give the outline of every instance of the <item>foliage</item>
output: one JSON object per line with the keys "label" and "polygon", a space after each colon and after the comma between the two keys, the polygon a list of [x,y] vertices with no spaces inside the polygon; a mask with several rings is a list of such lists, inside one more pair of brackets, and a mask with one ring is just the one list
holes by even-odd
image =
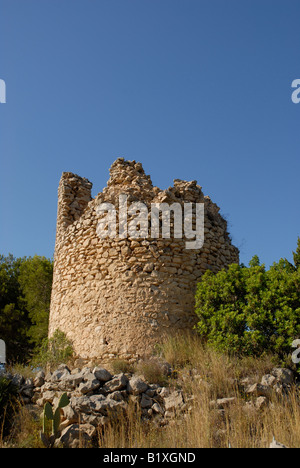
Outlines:
{"label": "foliage", "polygon": [[32,258],[14,258],[11,254],[7,256],[0,255],[0,338],[6,342],[8,359],[11,361],[26,361],[29,357],[34,347],[39,345],[41,340],[47,336],[47,333],[53,265],[51,260],[36,256]]}
{"label": "foliage", "polygon": [[270,353],[282,358],[291,352],[291,344],[294,338],[300,337],[300,268],[295,260],[295,266],[283,259],[271,266],[269,270],[259,263],[258,257],[254,257],[248,267],[234,264],[214,275],[211,271],[207,271],[198,285],[196,295],[196,312],[199,319],[197,329],[201,336],[206,339],[208,343],[217,349],[238,354],[259,356],[264,353]]}
{"label": "foliage", "polygon": [[33,364],[44,366],[48,365],[51,367],[53,367],[66,362],[70,359],[73,354],[73,349],[71,341],[67,339],[66,335],[60,330],[56,330],[53,334],[51,338],[45,338],[42,342],[39,353],[36,354],[33,360]]}
{"label": "foliage", "polygon": [[295,267],[298,268],[300,267],[300,237],[298,237],[298,240],[296,252],[293,252],[293,256]]}
{"label": "foliage", "polygon": [[14,412],[14,404],[16,401],[18,393],[17,394],[17,389],[10,380],[5,377],[0,377],[0,428],[1,436],[5,435],[9,428],[11,423],[12,416]]}
{"label": "foliage", "polygon": [[30,320],[26,309],[23,300],[21,287],[19,282],[20,268],[23,259],[16,259],[11,255],[5,257],[0,254],[0,338],[6,342],[7,350],[7,355],[11,360],[21,359],[28,354],[30,347],[27,333],[30,326]]}
{"label": "foliage", "polygon": [[133,368],[132,364],[128,361],[124,359],[115,358],[110,364],[113,372],[115,374],[124,373],[128,373],[133,372]]}
{"label": "foliage", "polygon": [[53,271],[53,263],[44,257],[35,256],[32,258],[25,259],[21,264],[20,269],[19,282],[23,292],[26,305],[32,325],[29,330],[29,335],[35,344],[39,345],[42,339],[46,338],[48,331],[48,326],[50,305]]}
{"label": "foliage", "polygon": [[156,357],[150,357],[139,361],[136,365],[136,372],[144,377],[146,381],[163,386],[167,385],[168,379],[171,373],[171,369],[168,363]]}

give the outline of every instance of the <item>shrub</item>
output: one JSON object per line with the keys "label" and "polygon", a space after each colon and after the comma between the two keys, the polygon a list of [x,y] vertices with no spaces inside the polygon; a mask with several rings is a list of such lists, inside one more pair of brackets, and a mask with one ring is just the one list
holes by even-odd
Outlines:
{"label": "shrub", "polygon": [[44,366],[48,365],[51,367],[53,367],[66,362],[72,357],[73,353],[73,349],[71,341],[67,339],[66,335],[60,330],[56,330],[51,338],[44,339],[41,346],[39,353],[35,355],[33,360],[33,364],[38,365]]}
{"label": "shrub", "polygon": [[145,380],[152,384],[157,384],[163,386],[167,384],[168,380],[168,376],[170,375],[171,371],[170,367],[169,367],[168,363],[156,357],[152,357],[139,361],[136,365],[136,372],[144,377]]}
{"label": "shrub", "polygon": [[116,358],[110,363],[113,374],[126,373],[132,373],[133,371],[133,365],[128,361],[124,359],[120,359]]}
{"label": "shrub", "polygon": [[1,438],[6,435],[11,425],[12,417],[14,413],[14,410],[17,399],[18,394],[16,386],[10,380],[5,377],[0,377],[0,432]]}
{"label": "shrub", "polygon": [[234,264],[216,274],[207,271],[198,285],[196,295],[196,312],[199,319],[197,330],[208,343],[217,349],[237,354],[258,356],[264,353],[270,353],[281,358],[291,353],[291,344],[294,339],[300,336],[300,269],[283,259],[272,265],[268,271],[264,265],[260,265],[258,258],[254,257],[248,267]]}

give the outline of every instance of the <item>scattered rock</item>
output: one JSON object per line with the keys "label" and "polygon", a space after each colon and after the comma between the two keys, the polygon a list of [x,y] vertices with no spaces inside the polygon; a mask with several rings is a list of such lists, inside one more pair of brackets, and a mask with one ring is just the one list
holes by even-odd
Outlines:
{"label": "scattered rock", "polygon": [[100,381],[95,378],[93,373],[87,375],[87,378],[85,378],[84,382],[81,382],[78,388],[78,391],[83,394],[87,394],[88,393],[93,392],[99,388],[100,386]]}
{"label": "scattered rock", "polygon": [[288,369],[282,368],[275,368],[272,370],[272,374],[277,380],[279,382],[286,385],[292,385],[294,382],[294,376],[292,371]]}
{"label": "scattered rock", "polygon": [[43,371],[39,371],[33,381],[35,387],[42,387],[43,384],[44,386],[45,380],[45,373]]}
{"label": "scattered rock", "polygon": [[134,395],[138,395],[145,392],[148,388],[148,386],[141,378],[137,376],[133,376],[129,381],[127,385],[127,390],[129,393]]}
{"label": "scattered rock", "polygon": [[[72,371],[63,364],[52,373],[45,374],[40,370],[33,379],[26,379],[20,374],[7,374],[7,378],[18,384],[20,396],[25,404],[36,409],[41,413],[43,405],[48,402],[55,407],[62,393],[67,392],[70,400],[69,404],[61,410],[62,422],[60,427],[61,435],[55,446],[75,448],[90,445],[97,428],[104,428],[111,419],[125,414],[129,406],[132,402],[140,408],[143,420],[151,420],[158,428],[175,423],[174,415],[182,413],[186,416],[188,412],[193,411],[193,398],[180,390],[149,383],[140,375],[125,374],[121,373],[114,375],[102,367],[76,369]],[[211,411],[215,412],[218,418],[225,418],[230,406],[240,402],[244,411],[257,414],[270,405],[269,398],[274,394],[279,393],[286,397],[294,380],[293,374],[289,369],[275,368],[271,373],[263,376],[260,383],[255,383],[249,379],[237,382],[237,389],[245,385],[246,403],[236,397],[219,398],[210,402]],[[270,448],[287,448],[273,439]],[[198,383],[201,392],[201,378]]]}
{"label": "scattered rock", "polygon": [[153,404],[153,402],[152,398],[151,398],[144,393],[143,392],[141,399],[141,403],[140,401],[141,408],[151,408]]}
{"label": "scattered rock", "polygon": [[224,409],[233,404],[237,402],[237,398],[235,397],[232,397],[228,398],[218,399],[210,402],[210,406],[217,409]]}
{"label": "scattered rock", "polygon": [[260,410],[268,406],[268,399],[266,397],[262,396],[261,396],[257,398],[255,402],[255,407],[259,410]]}
{"label": "scattered rock", "polygon": [[112,376],[109,371],[101,367],[95,367],[93,371],[95,378],[101,382],[106,382],[112,379]]}
{"label": "scattered rock", "polygon": [[65,448],[83,448],[88,447],[91,443],[92,439],[96,432],[96,428],[90,424],[73,424],[65,428],[62,432],[60,438],[56,442],[55,446],[59,447],[61,445]]}
{"label": "scattered rock", "polygon": [[164,411],[160,405],[156,402],[152,405],[152,409],[155,413],[163,415],[164,413]]}
{"label": "scattered rock", "polygon": [[164,398],[165,407],[166,411],[174,410],[178,410],[179,409],[183,406],[184,402],[182,392],[180,391],[174,391],[168,396]]}
{"label": "scattered rock", "polygon": [[287,448],[287,447],[280,443],[276,441],[274,436],[273,435],[273,439],[271,443],[269,448],[273,449],[276,448]]}
{"label": "scattered rock", "polygon": [[261,396],[265,397],[269,397],[270,396],[272,391],[271,387],[257,383],[256,383],[247,388],[246,391],[247,394],[259,397]]}
{"label": "scattered rock", "polygon": [[111,393],[126,388],[126,387],[128,383],[128,379],[123,372],[111,378],[113,379],[109,381],[104,384],[102,388],[103,392],[107,393]]}
{"label": "scattered rock", "polygon": [[276,377],[270,374],[269,374],[262,376],[261,384],[267,386],[272,386],[276,381]]}

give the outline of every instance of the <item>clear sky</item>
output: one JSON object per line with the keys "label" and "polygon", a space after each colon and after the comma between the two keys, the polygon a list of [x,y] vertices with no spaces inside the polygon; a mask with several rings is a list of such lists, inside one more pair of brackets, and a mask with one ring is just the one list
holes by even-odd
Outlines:
{"label": "clear sky", "polygon": [[228,222],[233,241],[240,249],[242,262],[247,263],[256,253],[267,266],[283,256],[291,260],[300,232],[299,161],[300,139],[300,106],[291,102],[292,81],[300,78],[300,0],[0,0],[0,79],[6,80],[7,104],[0,104],[0,253],[21,256],[43,255],[52,258],[54,250],[58,183],[63,171],[74,172],[93,181],[93,197],[102,190],[109,177],[109,166],[119,157],[142,162],[146,173],[151,175],[153,183],[163,189],[173,184],[173,179],[197,180],[206,195],[219,205]]}

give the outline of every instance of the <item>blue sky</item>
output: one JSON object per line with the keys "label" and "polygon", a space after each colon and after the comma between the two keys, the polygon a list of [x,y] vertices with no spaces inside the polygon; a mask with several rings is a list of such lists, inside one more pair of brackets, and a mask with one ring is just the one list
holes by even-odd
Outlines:
{"label": "blue sky", "polygon": [[117,157],[140,161],[156,186],[166,188],[173,184],[173,179],[197,180],[206,195],[219,205],[228,222],[233,241],[240,249],[242,262],[247,263],[256,253],[267,266],[283,256],[291,260],[300,233],[299,160],[300,138],[300,105],[291,103],[292,81],[300,78],[300,4],[299,0],[0,0],[0,79],[6,80],[7,104],[0,104],[0,253],[21,256],[44,255],[52,258],[54,249],[58,182],[63,171],[74,172],[93,181],[93,196],[102,190],[109,177],[109,167]]}

